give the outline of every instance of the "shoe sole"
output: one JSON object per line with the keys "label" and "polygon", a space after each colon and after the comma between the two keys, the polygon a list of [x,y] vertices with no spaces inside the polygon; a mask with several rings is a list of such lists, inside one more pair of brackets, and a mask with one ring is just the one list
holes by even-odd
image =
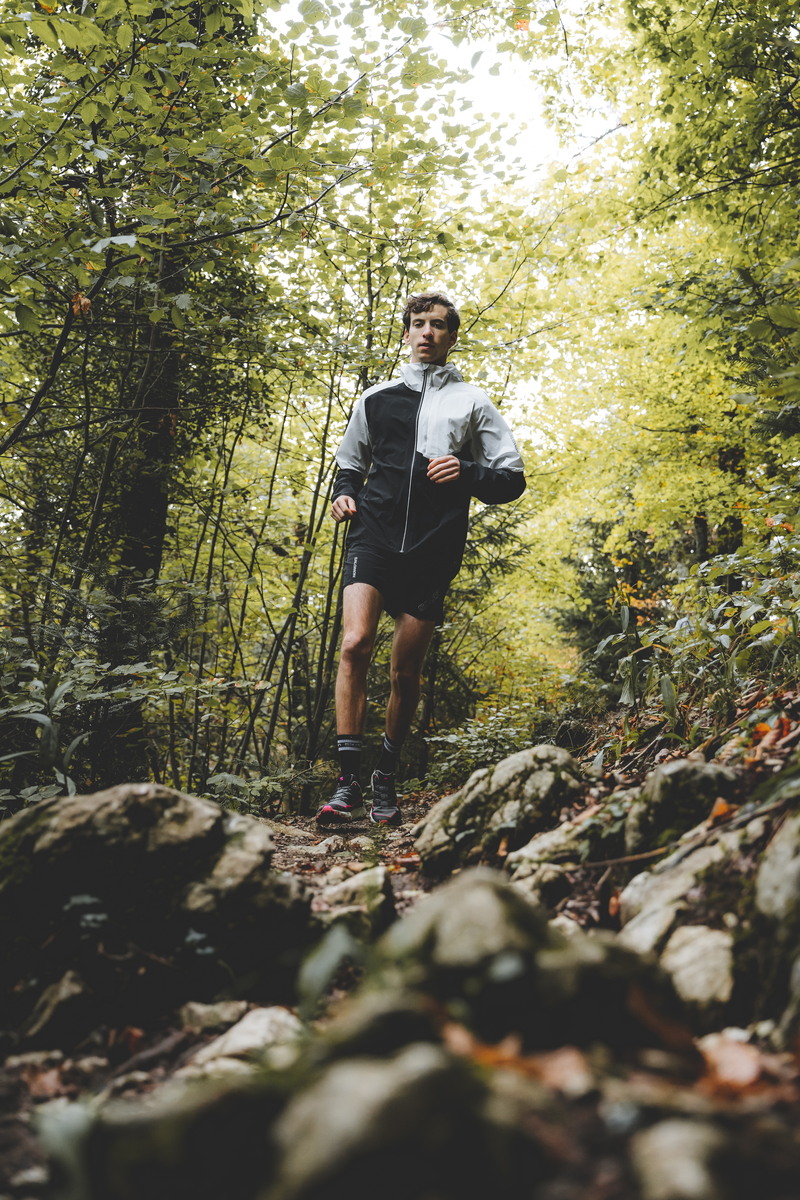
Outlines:
{"label": "shoe sole", "polygon": [[370,822],[375,824],[402,825],[402,817],[399,809],[389,816],[384,818],[375,816],[372,810],[370,812]]}
{"label": "shoe sole", "polygon": [[348,823],[355,819],[363,818],[366,814],[366,810],[362,807],[352,809],[346,812],[339,810],[322,811],[316,815],[316,822],[319,824],[333,824]]}

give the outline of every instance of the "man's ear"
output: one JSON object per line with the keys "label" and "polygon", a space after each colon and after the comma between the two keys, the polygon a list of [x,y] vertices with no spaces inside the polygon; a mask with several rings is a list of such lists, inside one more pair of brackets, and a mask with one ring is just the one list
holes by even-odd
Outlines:
{"label": "man's ear", "polygon": [[456,342],[458,338],[458,332],[457,330],[450,333],[450,340],[449,344],[451,348]]}
{"label": "man's ear", "polygon": [[407,345],[409,342],[409,336],[410,330],[405,328],[404,327],[403,340]]}

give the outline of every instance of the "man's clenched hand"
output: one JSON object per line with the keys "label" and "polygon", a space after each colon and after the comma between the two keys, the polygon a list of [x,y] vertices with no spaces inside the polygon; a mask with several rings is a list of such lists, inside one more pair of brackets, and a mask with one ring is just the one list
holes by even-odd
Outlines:
{"label": "man's clenched hand", "polygon": [[352,497],[344,495],[339,497],[333,502],[331,510],[331,515],[335,522],[339,523],[355,516],[357,511],[355,501]]}
{"label": "man's clenched hand", "polygon": [[450,455],[431,459],[428,466],[427,475],[430,480],[436,483],[442,483],[456,480],[460,477],[461,463],[457,457]]}

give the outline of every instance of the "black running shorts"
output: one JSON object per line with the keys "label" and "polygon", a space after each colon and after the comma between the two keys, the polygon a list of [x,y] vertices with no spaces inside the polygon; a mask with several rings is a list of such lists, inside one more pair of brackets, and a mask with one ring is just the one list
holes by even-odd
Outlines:
{"label": "black running shorts", "polygon": [[344,570],[344,588],[354,583],[365,583],[375,588],[382,596],[386,611],[393,617],[406,613],[418,619],[442,624],[443,618],[443,606],[448,587],[459,570],[460,562],[378,550],[373,547],[348,548]]}

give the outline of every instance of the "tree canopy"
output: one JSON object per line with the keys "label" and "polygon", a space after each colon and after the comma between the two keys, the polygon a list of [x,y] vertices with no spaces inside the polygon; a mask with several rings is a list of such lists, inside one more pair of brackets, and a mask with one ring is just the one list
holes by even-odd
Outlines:
{"label": "tree canopy", "polygon": [[[498,711],[523,741],[565,708],[636,695],[697,672],[702,656],[631,646],[620,613],[633,611],[640,623],[705,620],[708,572],[717,572],[713,646],[722,678],[753,669],[781,649],[788,664],[794,584],[776,582],[753,611],[752,589],[790,573],[796,488],[800,263],[795,244],[798,45],[795,12],[786,4],[523,6],[441,3],[428,13],[400,5],[173,3],[23,4],[4,0],[0,30],[3,87],[0,243],[0,502],[7,802],[13,807],[48,792],[152,776],[192,790],[234,787],[253,805],[310,789],[330,756],[331,700],[341,616],[342,533],[327,518],[334,452],[359,391],[396,370],[406,292],[436,283],[456,296],[464,322],[454,361],[500,405],[521,435],[530,487],[513,511],[474,508],[468,565],[433,646],[408,773],[431,769],[426,742]],[[458,61],[474,45],[472,71],[530,70],[564,151],[536,177],[515,153],[517,127],[471,109]],[[377,655],[369,730],[378,735],[386,638]],[[742,640],[768,642],[740,662]],[[577,659],[614,635],[599,659]]]}

